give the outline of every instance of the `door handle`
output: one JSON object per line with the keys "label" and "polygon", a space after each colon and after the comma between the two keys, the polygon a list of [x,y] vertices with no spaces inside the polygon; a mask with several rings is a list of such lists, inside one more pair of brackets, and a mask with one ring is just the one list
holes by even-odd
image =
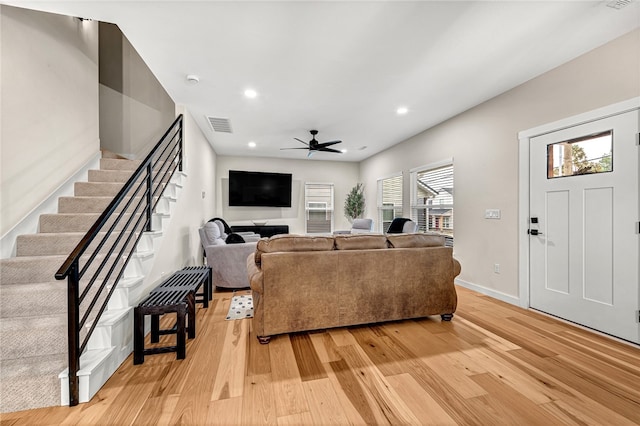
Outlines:
{"label": "door handle", "polygon": [[535,236],[539,235],[543,235],[543,233],[538,230],[534,229],[528,229],[528,234]]}

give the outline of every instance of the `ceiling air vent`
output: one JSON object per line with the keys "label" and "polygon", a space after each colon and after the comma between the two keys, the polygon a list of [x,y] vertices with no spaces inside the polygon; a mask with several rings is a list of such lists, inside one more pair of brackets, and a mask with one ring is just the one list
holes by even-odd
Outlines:
{"label": "ceiling air vent", "polygon": [[231,125],[229,119],[225,118],[207,117],[208,120],[212,128],[215,132],[219,132],[232,133]]}
{"label": "ceiling air vent", "polygon": [[626,6],[627,6],[632,3],[632,0],[615,0],[607,2],[607,6],[616,9],[621,9]]}

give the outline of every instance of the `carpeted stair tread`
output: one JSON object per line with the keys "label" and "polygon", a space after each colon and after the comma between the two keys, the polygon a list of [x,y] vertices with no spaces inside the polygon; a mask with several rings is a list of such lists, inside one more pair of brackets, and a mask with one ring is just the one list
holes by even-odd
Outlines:
{"label": "carpeted stair tread", "polygon": [[79,196],[113,196],[117,195],[124,185],[123,183],[116,183],[94,182],[76,182],[74,185],[74,195]]}
{"label": "carpeted stair tread", "polygon": [[142,163],[142,160],[131,160],[123,159],[105,158],[101,158],[100,161],[100,170],[128,170],[132,172],[136,170]]}
{"label": "carpeted stair tread", "polygon": [[3,360],[42,355],[65,353],[67,349],[67,317],[65,313],[55,315],[49,315],[13,318],[3,318],[0,324],[0,356]]}
{"label": "carpeted stair tread", "polygon": [[51,315],[66,314],[67,310],[67,280],[54,281],[41,283],[5,284],[1,287],[0,307],[0,318],[15,318],[29,316],[36,312],[42,315]]}
{"label": "carpeted stair tread", "polygon": [[88,170],[88,182],[118,182],[125,183],[132,176],[132,171],[126,170]]}
{"label": "carpeted stair tread", "polygon": [[[11,284],[38,283],[49,282],[55,279],[55,274],[63,264],[69,255],[56,255],[52,256],[24,256],[0,260],[0,292],[4,285]],[[85,282],[97,269],[101,260],[104,259],[104,255],[99,255],[87,272],[81,282]],[[101,276],[106,275],[106,270],[102,270]],[[116,254],[111,256],[115,258]]]}
{"label": "carpeted stair tread", "polygon": [[114,197],[112,196],[78,196],[74,197],[59,197],[58,202],[58,213],[102,213],[112,201]]}
{"label": "carpeted stair tread", "polygon": [[64,262],[68,256],[59,255],[53,256],[27,256],[10,258],[0,260],[0,276],[1,278],[0,285],[29,283],[48,282],[52,281],[56,272]]}
{"label": "carpeted stair tread", "polygon": [[[39,229],[40,233],[82,232],[87,232],[100,217],[100,213],[60,213],[56,214],[44,214],[40,215],[39,224]],[[126,213],[121,215],[115,230],[119,230],[123,228],[131,214]],[[105,231],[119,216],[114,216],[108,220],[103,228]],[[139,210],[142,214],[142,209]]]}
{"label": "carpeted stair tread", "polygon": [[[78,244],[86,234],[83,232],[65,232],[63,233],[45,233],[22,235],[17,238],[16,243],[16,257],[31,256],[69,255],[75,249]],[[91,247],[95,247],[105,236],[107,232],[99,232],[94,241],[87,252],[92,252]],[[105,243],[107,247],[113,246],[120,233],[112,233]]]}
{"label": "carpeted stair tread", "polygon": [[81,240],[85,234],[84,232],[71,232],[67,233],[45,233],[21,235],[16,238],[16,257],[31,256],[69,255]]}
{"label": "carpeted stair tread", "polygon": [[[114,197],[108,196],[103,197],[89,196],[77,196],[75,197],[60,197],[58,200],[58,213],[102,213],[109,205],[112,201]],[[135,207],[142,196],[138,196],[129,207],[129,209]],[[124,208],[124,204],[122,204],[114,211],[119,212]],[[159,197],[155,197],[156,200]]]}
{"label": "carpeted stair tread", "polygon": [[60,381],[57,376],[67,367],[67,353],[34,356],[18,359],[0,360],[0,400],[0,412],[11,412],[44,407],[60,405],[61,398],[60,391]]}

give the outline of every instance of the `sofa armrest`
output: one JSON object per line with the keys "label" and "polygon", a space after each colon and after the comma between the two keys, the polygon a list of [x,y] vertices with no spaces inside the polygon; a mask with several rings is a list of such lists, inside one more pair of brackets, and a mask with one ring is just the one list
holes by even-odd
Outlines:
{"label": "sofa armrest", "polygon": [[249,283],[246,266],[246,262],[247,256],[254,253],[256,248],[256,242],[244,242],[246,243],[209,246],[205,247],[205,251],[208,265],[212,268],[213,285],[220,287],[243,288],[249,287]]}
{"label": "sofa armrest", "polygon": [[246,259],[246,268],[249,280],[250,286],[252,290],[259,293],[263,293],[263,275],[261,270],[255,262],[255,256],[252,252]]}
{"label": "sofa armrest", "polygon": [[454,278],[460,274],[461,272],[461,265],[457,259],[453,258],[452,257],[453,263],[453,276]]}

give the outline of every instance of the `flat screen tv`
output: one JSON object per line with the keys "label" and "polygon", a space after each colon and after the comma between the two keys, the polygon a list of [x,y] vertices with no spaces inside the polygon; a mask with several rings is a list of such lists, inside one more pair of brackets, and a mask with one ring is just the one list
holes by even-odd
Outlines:
{"label": "flat screen tv", "polygon": [[291,207],[292,181],[292,174],[261,172],[229,170],[229,206],[273,207]]}

